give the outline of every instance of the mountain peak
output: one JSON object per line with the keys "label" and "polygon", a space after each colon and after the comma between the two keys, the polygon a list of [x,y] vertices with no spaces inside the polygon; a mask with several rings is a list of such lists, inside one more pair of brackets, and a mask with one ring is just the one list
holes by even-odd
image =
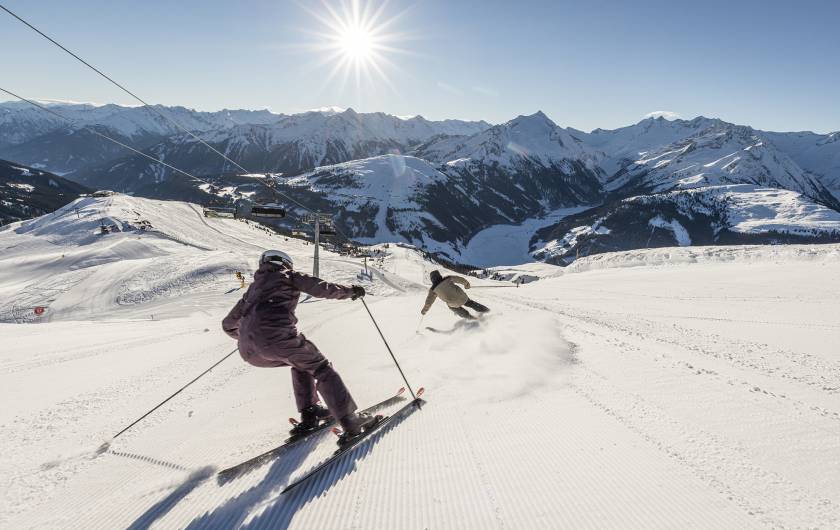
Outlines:
{"label": "mountain peak", "polygon": [[521,115],[503,125],[509,127],[520,126],[524,125],[530,127],[550,128],[552,129],[558,126],[540,110],[535,113],[530,115]]}
{"label": "mountain peak", "polygon": [[531,115],[525,117],[536,120],[540,120],[549,123],[554,126],[556,126],[555,122],[548,117],[543,111],[539,110]]}
{"label": "mountain peak", "polygon": [[330,106],[325,106],[309,110],[304,113],[311,113],[311,112],[329,115],[339,114],[345,112],[346,109],[342,107],[333,105],[328,105]]}

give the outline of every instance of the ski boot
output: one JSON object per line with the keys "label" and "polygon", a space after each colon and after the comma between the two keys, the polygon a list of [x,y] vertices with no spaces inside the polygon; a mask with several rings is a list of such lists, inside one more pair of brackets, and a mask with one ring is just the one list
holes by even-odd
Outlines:
{"label": "ski boot", "polygon": [[327,408],[317,404],[313,404],[301,411],[301,419],[297,422],[292,422],[294,425],[290,431],[291,436],[297,436],[305,434],[318,428],[322,421],[331,419],[331,414]]}
{"label": "ski boot", "polygon": [[358,438],[362,436],[370,429],[374,427],[384,419],[382,415],[377,415],[373,416],[367,413],[353,413],[340,419],[340,423],[342,427],[342,432],[337,443],[340,448],[352,443]]}

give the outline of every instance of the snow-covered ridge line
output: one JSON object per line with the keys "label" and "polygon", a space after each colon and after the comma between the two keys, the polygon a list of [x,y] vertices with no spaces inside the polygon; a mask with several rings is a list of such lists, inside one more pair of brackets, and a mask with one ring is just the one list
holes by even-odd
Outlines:
{"label": "snow-covered ridge line", "polygon": [[562,269],[562,274],[577,273],[609,269],[635,267],[672,267],[699,264],[740,262],[747,263],[764,263],[778,261],[810,261],[840,263],[840,244],[810,245],[797,245],[751,245],[672,247],[645,249],[592,255],[578,260]]}
{"label": "snow-covered ridge line", "polygon": [[[103,126],[130,138],[145,134],[177,135],[183,133],[180,129],[156,113],[162,113],[194,132],[205,132],[230,129],[238,126],[283,124],[288,121],[293,122],[315,116],[332,117],[336,116],[359,117],[387,117],[405,123],[406,127],[419,126],[439,127],[437,133],[458,134],[472,133],[490,126],[485,122],[473,122],[458,120],[429,121],[421,116],[401,117],[380,113],[357,113],[352,109],[329,107],[296,114],[275,113],[269,110],[224,109],[217,111],[201,111],[181,106],[153,105],[154,111],[141,106],[130,106],[111,104],[98,105],[63,103],[51,103],[50,108],[72,120],[78,126]],[[0,102],[0,145],[19,143],[21,139],[65,127],[67,123],[24,102]],[[18,135],[13,133],[12,127],[19,127]]]}

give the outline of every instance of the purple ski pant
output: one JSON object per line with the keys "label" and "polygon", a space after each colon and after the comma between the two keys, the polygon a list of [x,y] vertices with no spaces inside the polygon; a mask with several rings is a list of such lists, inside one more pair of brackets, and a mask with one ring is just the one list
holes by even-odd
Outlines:
{"label": "purple ski pant", "polygon": [[335,419],[341,419],[358,409],[350,393],[340,376],[316,346],[303,335],[303,333],[276,344],[268,351],[243,355],[245,361],[257,367],[271,367],[290,366],[296,403],[299,411],[318,402],[318,392]]}

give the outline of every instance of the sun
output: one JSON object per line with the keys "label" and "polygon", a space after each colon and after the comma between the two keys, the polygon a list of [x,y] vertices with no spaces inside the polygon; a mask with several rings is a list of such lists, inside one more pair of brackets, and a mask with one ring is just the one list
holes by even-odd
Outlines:
{"label": "sun", "polygon": [[374,41],[373,36],[367,29],[360,27],[350,27],[338,35],[338,44],[347,58],[356,61],[368,61],[372,59],[374,55]]}
{"label": "sun", "polygon": [[399,53],[408,53],[395,45],[400,41],[410,37],[407,33],[396,33],[393,28],[405,12],[390,16],[386,14],[387,1],[346,0],[337,2],[324,0],[318,4],[320,9],[304,8],[319,22],[320,28],[312,33],[317,39],[308,47],[322,53],[322,58],[314,67],[329,66],[331,71],[324,81],[324,86],[333,85],[339,77],[342,88],[353,78],[358,93],[383,85],[393,88],[388,72],[397,69],[391,57]]}

